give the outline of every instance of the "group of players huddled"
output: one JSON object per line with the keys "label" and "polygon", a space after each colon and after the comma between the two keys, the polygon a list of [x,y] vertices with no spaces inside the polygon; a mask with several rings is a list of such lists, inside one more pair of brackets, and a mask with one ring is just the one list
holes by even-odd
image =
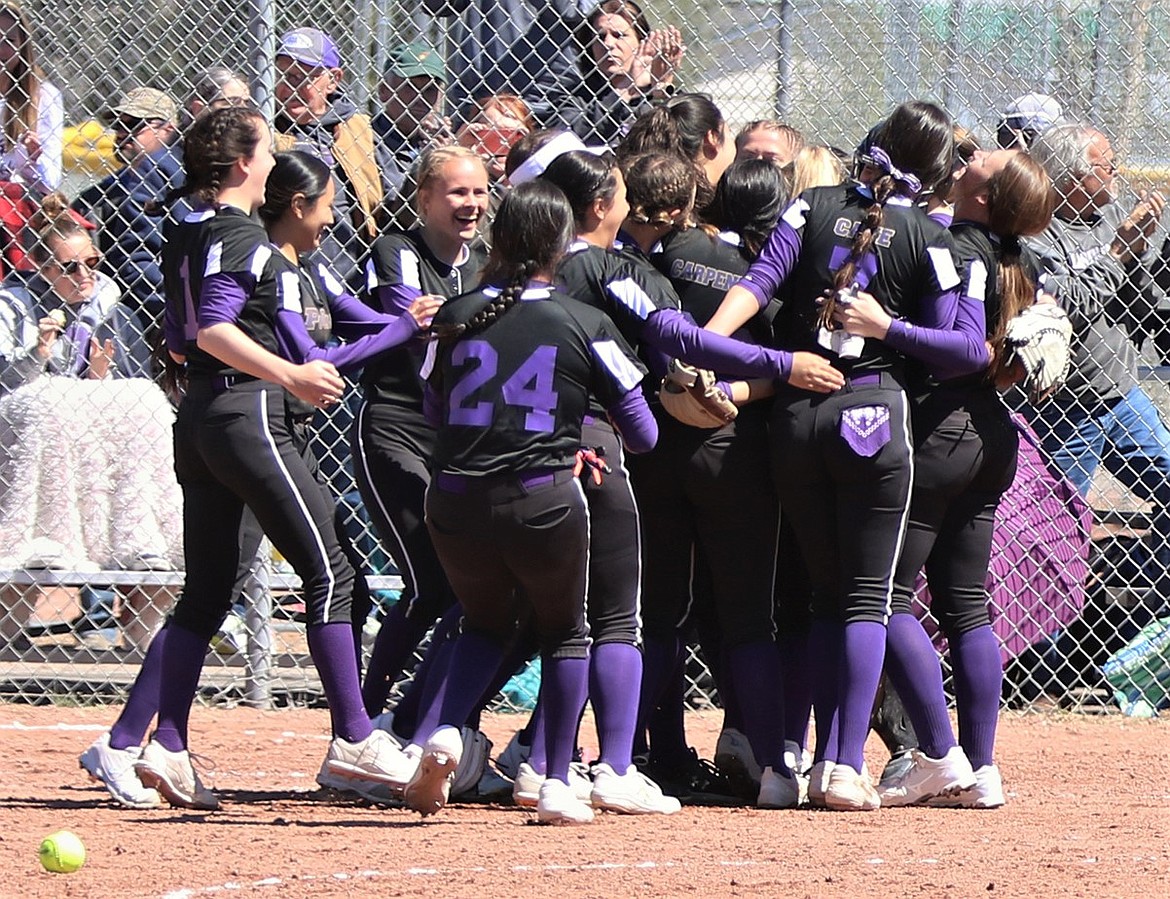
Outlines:
{"label": "group of players huddled", "polygon": [[[329,706],[333,734],[318,783],[431,815],[479,783],[490,744],[476,731],[480,710],[534,653],[541,659],[541,695],[532,719],[498,758],[515,799],[547,823],[590,823],[596,811],[673,814],[690,794],[727,788],[756,807],[860,810],[918,803],[994,808],[1005,800],[993,750],[1002,669],[984,592],[994,511],[1015,470],[1016,432],[997,390],[1018,376],[1003,355],[1005,324],[1036,299],[1036,286],[1021,262],[1020,238],[1046,228],[1054,195],[1044,169],[1019,149],[958,155],[951,117],[930,102],[903,102],[871,130],[850,162],[817,147],[797,155],[797,134],[775,123],[756,123],[733,141],[719,108],[705,95],[679,94],[636,120],[617,148],[586,147],[570,132],[534,131],[512,148],[485,255],[481,230],[493,201],[483,160],[460,146],[429,149],[415,172],[418,228],[381,235],[367,263],[367,293],[356,299],[313,254],[332,219],[334,183],[327,165],[298,151],[274,154],[269,126],[255,109],[237,106],[206,113],[186,136],[184,192],[195,211],[169,224],[164,255],[168,363],[183,392],[175,432],[175,464],[184,499],[186,584],[169,621],[153,642],[121,717],[80,759],[124,806],[219,807],[192,767],[187,724],[207,646],[232,605],[245,507],[303,581],[308,645]],[[313,410],[336,405],[356,371],[365,395],[352,432],[352,458],[365,506],[406,587],[384,620],[362,682],[360,645],[367,600],[307,442]],[[684,661],[693,633],[714,676],[725,718],[713,770],[689,749],[682,723]],[[664,413],[657,389],[673,359],[710,371],[739,414],[721,427],[695,428]],[[875,784],[862,757],[882,670],[904,700],[920,744],[906,763]],[[953,666],[962,740],[952,732],[937,653],[910,606],[916,576],[925,567]],[[585,702],[594,709],[600,755],[590,768],[573,759]],[[386,700],[433,626],[426,657],[392,710]],[[815,707],[815,746],[804,746]]]}

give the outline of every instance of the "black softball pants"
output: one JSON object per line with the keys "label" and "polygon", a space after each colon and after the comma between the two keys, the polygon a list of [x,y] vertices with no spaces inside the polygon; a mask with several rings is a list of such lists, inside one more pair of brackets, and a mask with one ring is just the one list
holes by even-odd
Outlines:
{"label": "black softball pants", "polygon": [[175,422],[175,471],[184,495],[184,547],[187,571],[185,585],[172,617],[178,625],[210,641],[232,605],[239,562],[239,531],[244,506],[251,509],[264,532],[301,578],[309,625],[350,621],[354,571],[342,552],[335,530],[333,505],[302,455],[287,422],[283,391],[263,381],[247,381],[219,391],[207,381],[192,379]]}

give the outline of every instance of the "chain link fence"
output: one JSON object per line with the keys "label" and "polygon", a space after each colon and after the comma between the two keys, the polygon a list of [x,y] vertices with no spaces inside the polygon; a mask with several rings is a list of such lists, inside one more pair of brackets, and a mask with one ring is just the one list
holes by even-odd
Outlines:
{"label": "chain link fence", "polygon": [[[175,184],[183,126],[204,107],[247,92],[281,130],[294,130],[288,110],[325,75],[340,117],[371,116],[381,178],[368,197],[351,196],[409,221],[409,173],[420,145],[457,140],[495,157],[524,129],[569,123],[589,139],[617,137],[649,97],[681,90],[709,93],[734,131],[758,119],[795,125],[808,142],[850,149],[893,104],[916,96],[940,102],[983,146],[994,146],[997,125],[1012,99],[1034,91],[1056,99],[1065,118],[1089,120],[1108,135],[1116,152],[1118,204],[1127,212],[1140,192],[1170,181],[1170,3],[1078,0],[891,0],[887,2],[655,0],[646,7],[650,45],[595,38],[594,0],[424,0],[420,5],[373,0],[205,3],[38,0],[19,8],[0,3],[5,192],[0,198],[3,257],[0,452],[0,692],[23,699],[117,699],[132,680],[149,639],[181,585],[180,497],[171,472],[170,409],[150,357],[159,332],[161,220],[146,208]],[[1164,526],[1170,446],[1150,447],[1151,435],[1125,432],[1115,443],[1162,454],[1149,465],[1113,455],[1088,484],[1091,518],[1037,444],[1000,516],[991,587],[1013,706],[1101,707],[1116,688],[1129,711],[1150,712],[1164,696],[1158,681],[1165,657],[1169,547]],[[319,690],[306,651],[294,579],[266,547],[204,671],[207,696],[261,703],[319,701]],[[347,447],[356,391],[348,404],[316,420],[314,449],[342,509],[345,526],[373,578],[377,602],[365,630],[370,640],[401,582],[361,507]],[[1125,319],[1142,388],[1164,414],[1170,409],[1165,363],[1170,347],[1162,223],[1146,240],[1145,312]],[[94,228],[24,253],[43,195],[56,189]],[[281,34],[304,25],[322,29],[335,41],[339,61],[291,70],[273,65]],[[691,703],[716,702],[710,673],[694,649],[687,667]],[[101,332],[93,352],[109,349],[113,379],[86,378],[87,338]],[[1066,541],[1054,543],[1028,522],[1030,506],[1050,508]],[[358,229],[339,259],[356,283],[367,237]],[[38,316],[58,306],[70,314],[49,348]],[[612,5],[611,29],[639,31],[636,6]],[[505,703],[523,706],[532,699],[519,687]],[[638,76],[645,82],[628,92],[618,76]],[[43,81],[23,72],[35,54]],[[661,49],[657,66],[642,55],[644,47]],[[484,104],[484,94],[518,96]],[[33,109],[23,97],[38,82]]]}

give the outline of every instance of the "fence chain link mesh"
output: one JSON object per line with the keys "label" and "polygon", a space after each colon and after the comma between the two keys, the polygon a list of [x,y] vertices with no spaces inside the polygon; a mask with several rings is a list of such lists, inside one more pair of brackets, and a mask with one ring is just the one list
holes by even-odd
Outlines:
{"label": "fence chain link mesh", "polygon": [[[169,571],[180,556],[180,501],[171,470],[170,408],[147,358],[158,329],[160,224],[142,206],[166,191],[170,174],[140,155],[179,138],[190,116],[125,107],[126,93],[144,85],[165,93],[185,112],[223,97],[230,70],[239,72],[269,117],[318,70],[299,73],[284,92],[276,88],[275,47],[285,30],[310,25],[332,35],[340,54],[339,89],[360,114],[389,113],[408,142],[466,139],[468,123],[501,124],[474,99],[484,91],[517,93],[531,108],[507,106],[507,127],[558,122],[557,98],[534,76],[566,60],[572,73],[582,46],[572,36],[595,0],[424,0],[420,5],[377,0],[204,3],[35,0],[24,5],[32,40],[21,38],[20,10],[0,3],[5,71],[13,74],[32,48],[43,71],[38,115],[6,128],[4,179],[22,185],[3,195],[5,376],[0,404],[0,692],[21,699],[116,699],[132,680],[150,635],[174,599],[182,577]],[[796,126],[808,141],[849,150],[896,102],[918,97],[942,103],[985,147],[994,145],[996,121],[1012,99],[1033,91],[1057,98],[1066,118],[1090,121],[1108,134],[1117,153],[1117,201],[1127,212],[1141,191],[1164,186],[1170,169],[1170,10],[1167,3],[1076,0],[894,0],[878,5],[847,0],[652,0],[644,11],[652,29],[678,27],[686,48],[670,88],[708,93],[721,108],[733,133],[751,120],[774,119]],[[1093,546],[1088,572],[1070,583],[1067,546],[997,572],[997,628],[1010,652],[1007,700],[1014,705],[1096,706],[1109,699],[1105,662],[1166,611],[1164,585],[1166,465],[1147,471],[1110,458],[1092,480]],[[281,561],[266,546],[244,601],[216,640],[205,671],[206,697],[262,702],[317,702],[320,692],[308,658],[298,604]],[[345,406],[315,422],[314,448],[367,571],[377,576],[375,610],[365,628],[368,643],[397,591],[393,564],[371,529],[353,480],[347,436],[357,391]],[[90,380],[70,366],[86,336],[73,327],[58,329],[56,378],[18,369],[17,358],[35,352],[45,336],[27,316],[70,299],[68,281],[91,286],[92,304],[111,323],[118,379]],[[1164,365],[1170,348],[1162,226],[1148,240],[1157,301],[1127,323],[1141,362],[1141,385],[1165,415],[1170,405]],[[43,246],[20,264],[21,226],[49,189],[60,189],[95,228],[75,244]],[[446,72],[446,100],[428,107],[424,76],[382,77],[397,48],[417,40],[429,45]],[[1001,514],[1002,555],[1017,562],[1037,555],[1034,531]],[[710,673],[693,648],[687,665],[688,701],[699,706],[717,702]],[[20,119],[26,80],[10,74],[0,78],[10,117]],[[398,186],[388,178],[383,189],[392,206]],[[390,90],[399,91],[397,108],[383,108]],[[126,179],[125,157],[144,174]],[[1070,502],[1036,492],[1032,502]]]}

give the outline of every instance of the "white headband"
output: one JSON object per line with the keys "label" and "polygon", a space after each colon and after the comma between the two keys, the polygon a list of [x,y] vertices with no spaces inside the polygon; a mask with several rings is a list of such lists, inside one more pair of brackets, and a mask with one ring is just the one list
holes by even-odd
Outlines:
{"label": "white headband", "polygon": [[564,154],[575,151],[583,151],[598,155],[609,152],[609,147],[587,147],[576,134],[567,131],[558,134],[529,157],[509,176],[508,181],[513,187],[539,177],[551,163]]}

